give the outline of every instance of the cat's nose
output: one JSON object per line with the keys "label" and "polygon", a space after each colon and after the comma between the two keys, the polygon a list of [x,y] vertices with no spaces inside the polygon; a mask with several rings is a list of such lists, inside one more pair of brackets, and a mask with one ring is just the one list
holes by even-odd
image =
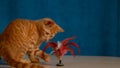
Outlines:
{"label": "cat's nose", "polygon": [[53,38],[55,36],[51,35],[50,37]]}

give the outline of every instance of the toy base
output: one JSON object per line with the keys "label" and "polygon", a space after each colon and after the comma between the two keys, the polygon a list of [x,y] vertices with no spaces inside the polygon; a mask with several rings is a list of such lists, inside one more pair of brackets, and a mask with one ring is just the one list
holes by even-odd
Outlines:
{"label": "toy base", "polygon": [[62,64],[59,63],[55,65],[58,66],[64,66],[64,64],[60,63]]}

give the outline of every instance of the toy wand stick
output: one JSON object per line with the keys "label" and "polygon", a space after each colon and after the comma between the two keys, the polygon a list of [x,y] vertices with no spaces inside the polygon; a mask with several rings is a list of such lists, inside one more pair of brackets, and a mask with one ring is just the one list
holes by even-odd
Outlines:
{"label": "toy wand stick", "polygon": [[62,57],[60,57],[58,65],[57,63],[56,66],[64,66],[64,64],[62,62]]}
{"label": "toy wand stick", "polygon": [[[59,59],[59,63],[55,65],[58,66],[64,66],[64,64],[62,62],[62,56],[58,56],[57,58]],[[50,54],[51,55],[56,51],[51,51]]]}

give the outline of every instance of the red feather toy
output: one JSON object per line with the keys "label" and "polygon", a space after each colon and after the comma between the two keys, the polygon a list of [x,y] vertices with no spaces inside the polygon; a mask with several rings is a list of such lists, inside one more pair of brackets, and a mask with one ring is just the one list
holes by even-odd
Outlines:
{"label": "red feather toy", "polygon": [[47,48],[51,47],[53,49],[52,53],[59,59],[59,64],[56,65],[59,66],[63,66],[63,64],[61,64],[61,60],[63,55],[65,55],[69,50],[70,52],[73,56],[75,56],[73,48],[69,47],[71,46],[75,46],[74,47],[78,48],[78,53],[80,53],[80,51],[79,47],[76,43],[72,42],[68,42],[71,40],[75,39],[77,37],[69,37],[71,38],[67,38],[60,42],[58,40],[57,44],[56,42],[48,42],[44,48],[43,49],[44,52]]}

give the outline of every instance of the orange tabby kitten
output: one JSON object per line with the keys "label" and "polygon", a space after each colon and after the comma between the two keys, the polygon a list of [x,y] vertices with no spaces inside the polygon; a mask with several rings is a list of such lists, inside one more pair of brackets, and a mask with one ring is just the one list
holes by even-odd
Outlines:
{"label": "orange tabby kitten", "polygon": [[[54,37],[56,33],[61,32],[63,32],[63,29],[57,25],[54,21],[48,18],[43,18],[43,19],[32,21],[34,20],[15,19],[17,20],[12,21],[6,28],[3,32],[0,37],[0,55],[7,63],[8,64],[13,67],[18,68],[43,68],[42,66],[35,64],[32,63],[37,63],[39,62],[39,58],[41,58],[47,62],[50,58],[49,55],[40,50],[39,49],[40,44],[44,41],[48,41],[48,40],[53,38]],[[28,59],[23,58],[25,57],[23,56],[28,55]],[[30,63],[32,64],[29,64]]]}

